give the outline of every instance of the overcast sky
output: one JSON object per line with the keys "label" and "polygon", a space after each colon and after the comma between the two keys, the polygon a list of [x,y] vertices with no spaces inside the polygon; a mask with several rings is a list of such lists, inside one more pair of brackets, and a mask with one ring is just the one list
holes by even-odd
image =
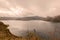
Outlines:
{"label": "overcast sky", "polygon": [[33,15],[46,17],[47,16],[51,16],[60,15],[60,0],[0,0],[0,16],[12,16],[13,18],[13,16],[17,17],[26,16]]}

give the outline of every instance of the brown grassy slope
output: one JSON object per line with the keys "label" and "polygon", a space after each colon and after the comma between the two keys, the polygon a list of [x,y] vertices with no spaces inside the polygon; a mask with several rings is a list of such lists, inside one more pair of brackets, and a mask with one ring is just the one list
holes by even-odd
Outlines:
{"label": "brown grassy slope", "polygon": [[[0,40],[21,40],[22,38],[21,37],[17,37],[11,34],[7,28],[9,26],[4,24],[5,23],[0,22]],[[25,40],[25,39],[24,38],[24,40]]]}

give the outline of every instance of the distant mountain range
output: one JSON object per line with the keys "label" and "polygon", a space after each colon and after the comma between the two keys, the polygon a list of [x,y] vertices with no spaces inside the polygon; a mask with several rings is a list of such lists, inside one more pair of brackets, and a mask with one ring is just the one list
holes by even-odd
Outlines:
{"label": "distant mountain range", "polygon": [[37,16],[32,16],[28,17],[0,17],[0,20],[20,20],[24,21],[35,20],[41,20],[45,19],[45,18]]}
{"label": "distant mountain range", "polygon": [[60,16],[54,17],[46,17],[46,18],[38,16],[30,16],[26,17],[0,17],[0,20],[17,20],[26,21],[37,20],[41,20],[51,22],[60,23]]}

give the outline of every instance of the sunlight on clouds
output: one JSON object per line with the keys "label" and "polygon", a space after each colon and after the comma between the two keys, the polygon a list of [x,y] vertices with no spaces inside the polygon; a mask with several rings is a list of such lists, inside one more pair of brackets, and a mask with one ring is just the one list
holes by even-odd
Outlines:
{"label": "sunlight on clouds", "polygon": [[12,15],[15,16],[17,15],[18,17],[19,13],[20,13],[24,10],[20,8],[10,8],[10,10],[0,10],[0,13],[3,13],[8,14],[12,16]]}
{"label": "sunlight on clouds", "polygon": [[[19,7],[21,6],[15,5],[15,7],[11,4],[12,3],[7,0],[1,0],[3,1],[0,0],[0,2],[4,3],[3,6],[5,4],[7,7],[0,9],[0,14],[3,16],[6,14],[6,15],[17,16],[23,11],[23,8]],[[3,13],[4,15],[2,15]],[[2,4],[1,3],[1,5],[2,5]],[[9,10],[6,10],[7,9]]]}
{"label": "sunlight on clouds", "polygon": [[15,15],[19,15],[19,12],[20,14],[23,10],[23,8],[17,7],[15,8],[10,8],[10,9]]}

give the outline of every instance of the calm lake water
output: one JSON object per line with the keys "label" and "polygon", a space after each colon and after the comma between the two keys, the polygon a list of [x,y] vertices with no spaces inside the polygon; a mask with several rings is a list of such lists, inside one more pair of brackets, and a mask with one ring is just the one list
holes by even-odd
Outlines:
{"label": "calm lake water", "polygon": [[[11,33],[18,36],[21,35],[23,35],[23,32],[28,31],[33,31],[35,29],[37,31],[46,33],[50,32],[54,32],[56,27],[60,27],[60,23],[53,23],[45,21],[37,20],[28,21],[24,21],[12,20],[0,20],[1,21],[4,23],[9,25],[8,29],[9,29]],[[20,34],[20,33],[21,33],[22,34]]]}

